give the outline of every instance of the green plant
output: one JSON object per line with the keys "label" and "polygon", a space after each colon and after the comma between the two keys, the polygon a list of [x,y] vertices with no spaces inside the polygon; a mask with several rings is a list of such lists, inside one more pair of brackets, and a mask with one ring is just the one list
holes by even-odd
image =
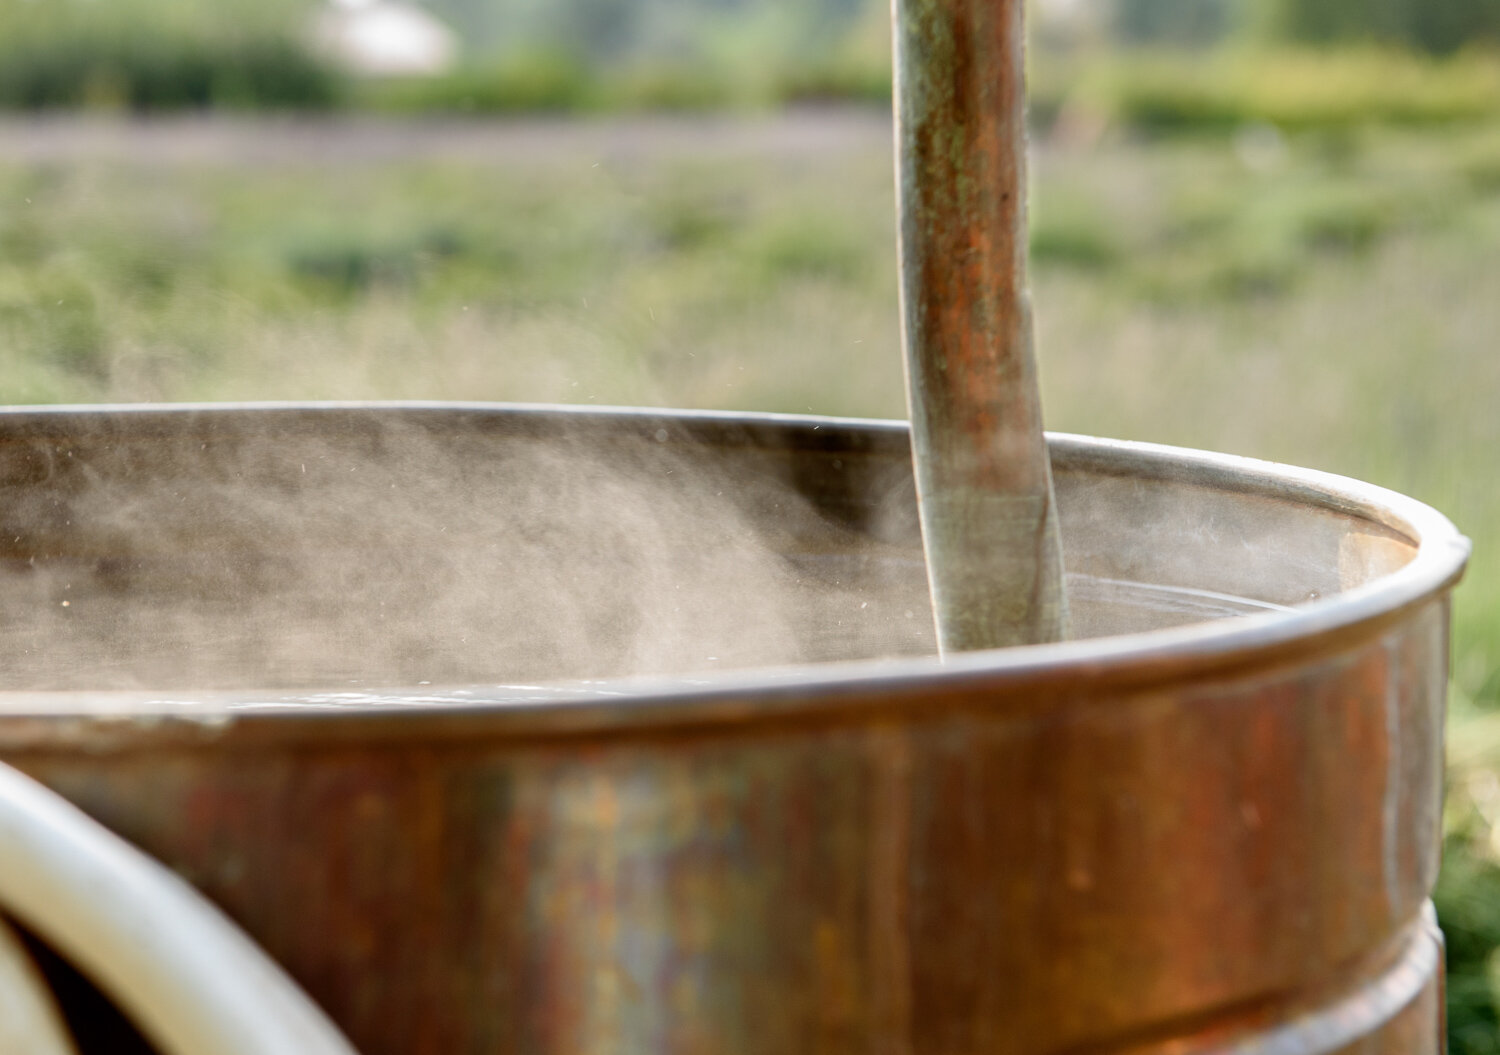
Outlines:
{"label": "green plant", "polygon": [[597,75],[582,63],[560,52],[536,51],[499,65],[466,67],[449,74],[431,78],[369,82],[363,86],[359,98],[374,108],[402,111],[449,111],[483,113],[574,111],[598,108],[603,97]]}
{"label": "green plant", "polygon": [[1329,51],[1291,50],[1219,51],[1204,53],[1156,51],[1090,55],[1071,63],[1060,59],[1033,76],[1033,112],[1058,114],[1082,107],[1120,125],[1152,134],[1227,133],[1258,123],[1286,131],[1331,130],[1381,124],[1415,126],[1476,122],[1500,115],[1500,56],[1476,52],[1438,61],[1399,51],[1364,48]]}
{"label": "green plant", "polygon": [[1415,47],[1436,53],[1448,53],[1479,41],[1500,42],[1500,0],[1381,0],[1377,4],[1364,0],[1259,0],[1254,9],[1259,30],[1274,38],[1316,44],[1327,44],[1351,41]]}
{"label": "green plant", "polygon": [[214,17],[199,7],[135,0],[99,5],[70,0],[39,3],[26,0],[0,0],[0,105],[32,109],[81,106],[140,111],[207,107],[326,108],[338,102],[340,78],[296,38],[290,19],[278,20],[265,11],[256,16]]}

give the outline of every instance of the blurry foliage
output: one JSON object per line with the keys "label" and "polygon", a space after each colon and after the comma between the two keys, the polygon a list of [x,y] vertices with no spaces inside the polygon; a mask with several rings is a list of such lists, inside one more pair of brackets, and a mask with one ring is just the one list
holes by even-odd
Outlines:
{"label": "blurry foliage", "polygon": [[390,111],[445,111],[491,113],[520,112],[569,112],[597,108],[602,96],[601,86],[588,68],[567,55],[539,50],[498,65],[466,67],[445,76],[371,82],[363,87],[362,100],[373,108]]}
{"label": "blurry foliage", "polygon": [[[491,113],[759,107],[806,101],[849,100],[888,104],[891,82],[888,4],[875,0],[429,0],[429,6],[457,28],[464,48],[458,68],[440,77],[384,81],[351,79],[328,66],[305,42],[307,17],[320,0],[276,0],[227,8],[204,0],[0,0],[0,107],[82,106],[140,111],[189,107],[324,108],[343,105],[383,110]],[[1397,11],[1421,11],[1420,24],[1444,22],[1467,44],[1494,39],[1486,11],[1500,12],[1500,0],[1318,0],[1113,0],[1102,19],[1077,21],[1072,35],[1089,46],[1067,47],[1038,9],[1039,45],[1032,56],[1033,112],[1044,127],[1073,108],[1091,108],[1122,126],[1160,133],[1225,130],[1259,120],[1287,129],[1371,122],[1429,123],[1482,118],[1500,112],[1500,56],[1471,49],[1440,62],[1398,50],[1409,38],[1388,28]],[[1340,46],[1336,51],[1285,50],[1284,42]],[[1456,3],[1465,13],[1461,19],[1439,14]]]}
{"label": "blurry foliage", "polygon": [[274,0],[227,18],[204,5],[181,0],[0,0],[0,105],[32,109],[85,106],[109,109],[151,110],[209,106],[279,108],[327,107],[337,99],[340,80],[303,45],[296,31],[295,7],[286,0]]}
{"label": "blurry foliage", "polygon": [[1447,942],[1449,1044],[1451,1055],[1500,1055],[1500,774],[1500,715],[1476,712],[1460,695],[1455,701],[1451,724],[1443,867],[1434,897]]}
{"label": "blurry foliage", "polygon": [[1447,942],[1449,1049],[1452,1055],[1500,1055],[1500,959],[1496,959],[1500,938],[1500,867],[1490,846],[1476,844],[1473,834],[1462,829],[1445,839],[1444,866],[1434,898]]}
{"label": "blurry foliage", "polygon": [[519,0],[501,5],[438,0],[432,6],[462,28],[468,45],[465,65],[452,73],[425,81],[366,85],[359,98],[375,108],[472,112],[654,110],[698,110],[770,106],[792,102],[846,100],[888,104],[891,91],[889,20],[885,6],[864,0],[574,0],[564,3]]}
{"label": "blurry foliage", "polygon": [[1256,0],[1252,10],[1262,33],[1275,39],[1321,44],[1358,41],[1417,48],[1435,53],[1446,53],[1479,43],[1500,44],[1500,0]]}
{"label": "blurry foliage", "polygon": [[429,7],[460,30],[470,59],[483,63],[535,50],[566,55],[578,64],[592,67],[652,64],[711,64],[739,68],[768,63],[802,65],[843,47],[889,16],[878,0],[505,0],[430,0]]}
{"label": "blurry foliage", "polygon": [[890,91],[888,16],[867,0],[567,0],[515,0],[502,4],[441,0],[429,5],[459,28],[465,51],[458,69],[434,78],[367,80],[347,77],[308,47],[304,29],[316,0],[270,0],[264,5],[226,7],[201,0],[0,0],[0,107],[31,109],[69,107],[141,111],[212,107],[285,109],[348,106],[404,112],[429,110],[484,113],[723,108],[833,99],[889,101]]}
{"label": "blurry foliage", "polygon": [[1229,36],[1239,23],[1241,0],[1114,0],[1111,16],[1111,28],[1117,40],[1127,44],[1167,44],[1199,46],[1218,42]]}
{"label": "blurry foliage", "polygon": [[1067,189],[1060,188],[1055,191],[1049,188],[1044,194],[1039,192],[1043,205],[1033,210],[1030,229],[1030,258],[1035,265],[1093,269],[1105,269],[1120,262],[1122,236],[1098,203],[1086,195],[1069,195]]}
{"label": "blurry foliage", "polygon": [[[615,401],[653,402],[649,377],[668,376],[700,393],[688,402],[731,401],[789,409],[822,374],[796,353],[780,372],[724,373],[722,359],[696,353],[724,342],[767,340],[766,305],[779,305],[774,324],[849,334],[851,305],[883,316],[893,297],[891,216],[866,223],[890,176],[888,147],[854,173],[840,173],[847,201],[828,202],[824,167],[679,163],[663,176],[640,175],[630,165],[469,168],[414,162],[381,167],[191,168],[164,176],[153,167],[0,167],[0,200],[25,202],[0,217],[0,402],[28,402],[265,397],[363,396],[398,389],[412,397],[587,400],[607,391]],[[900,377],[892,332],[880,336],[889,381]],[[866,388],[862,382],[843,385],[853,411]]]}
{"label": "blurry foliage", "polygon": [[[1461,162],[1439,182],[1423,167],[1372,171],[1367,153],[1372,134],[1341,137],[1332,162],[1321,137],[1310,133],[1292,143],[1270,129],[1251,129],[1207,162],[1198,148],[1161,146],[1163,172],[1147,208],[1132,222],[1091,183],[1042,171],[1035,188],[1031,238],[1032,260],[1039,266],[1111,272],[1109,282],[1147,300],[1172,304],[1257,298],[1289,292],[1315,269],[1367,256],[1391,236],[1437,223],[1454,188],[1474,181]],[[1204,170],[1190,176],[1168,159],[1189,151]]]}
{"label": "blurry foliage", "polygon": [[1050,124],[1076,111],[1090,112],[1118,125],[1155,134],[1231,132],[1259,123],[1285,130],[1350,128],[1368,124],[1427,125],[1478,121],[1500,115],[1500,56],[1474,52],[1443,61],[1403,52],[1356,49],[1335,51],[1243,51],[1196,54],[1181,52],[1130,52],[1037,64],[1032,80],[1032,112]]}
{"label": "blurry foliage", "polygon": [[354,88],[351,96],[364,108],[393,113],[436,112],[487,114],[528,113],[582,113],[648,111],[703,111],[762,108],[794,103],[849,102],[888,105],[892,91],[889,62],[878,65],[833,56],[823,63],[762,71],[747,77],[706,62],[661,62],[597,69],[556,53],[534,53],[486,65],[476,65],[434,78],[365,83]]}
{"label": "blurry foliage", "polygon": [[1216,43],[1237,34],[1272,42],[1320,46],[1358,44],[1414,49],[1442,55],[1475,45],[1500,44],[1500,0],[1111,0],[1109,26],[1115,39],[1126,44],[1206,45]]}
{"label": "blurry foliage", "polygon": [[392,113],[443,112],[474,114],[615,112],[622,111],[707,111],[770,101],[750,95],[746,86],[705,64],[658,64],[596,69],[562,53],[537,51],[490,64],[465,67],[449,74],[431,78],[369,82],[358,87],[355,97],[364,107]]}

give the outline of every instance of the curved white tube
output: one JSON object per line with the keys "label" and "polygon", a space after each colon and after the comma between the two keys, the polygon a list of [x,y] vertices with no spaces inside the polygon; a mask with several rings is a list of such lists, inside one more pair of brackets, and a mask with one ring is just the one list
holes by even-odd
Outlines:
{"label": "curved white tube", "polygon": [[188,884],[47,789],[8,766],[0,765],[0,905],[78,967],[132,1016],[139,1028],[167,1055],[356,1055],[353,1048],[321,1011],[247,936]]}
{"label": "curved white tube", "polygon": [[0,1055],[78,1055],[44,980],[37,970],[25,948],[9,926],[0,920]]}

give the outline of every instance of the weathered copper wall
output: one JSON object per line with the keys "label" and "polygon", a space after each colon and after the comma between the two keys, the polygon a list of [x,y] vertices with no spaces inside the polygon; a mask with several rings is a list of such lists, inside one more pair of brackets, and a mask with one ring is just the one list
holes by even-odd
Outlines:
{"label": "weathered copper wall", "polygon": [[[247,928],[338,1021],[365,1055],[610,1052],[775,1055],[1258,1051],[1428,1054],[1440,1051],[1440,954],[1426,901],[1437,870],[1448,592],[1463,563],[1464,544],[1435,513],[1376,490],[1227,459],[1068,440],[1056,446],[1065,529],[1078,496],[1149,525],[1155,542],[1115,547],[1143,580],[1150,548],[1222,547],[1252,563],[1317,562],[1312,591],[1347,590],[1304,608],[1141,636],[975,655],[941,666],[931,659],[816,667],[674,685],[624,684],[609,698],[582,691],[507,703],[480,688],[350,704],[245,694],[189,706],[190,694],[13,696],[0,703],[0,753],[191,879]],[[796,461],[797,437],[818,436],[815,462],[838,448],[883,450],[889,426],[760,422],[769,452]],[[1076,549],[1104,575],[1106,516],[1078,512]],[[1274,526],[1285,553],[1224,513],[1242,503]],[[600,434],[658,427],[654,419],[599,419]],[[1211,588],[1237,572],[1208,569]]]}

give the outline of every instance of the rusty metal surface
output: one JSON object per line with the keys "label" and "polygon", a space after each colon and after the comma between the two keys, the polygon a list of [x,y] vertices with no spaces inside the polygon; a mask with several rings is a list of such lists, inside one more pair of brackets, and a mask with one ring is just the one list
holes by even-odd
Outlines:
{"label": "rusty metal surface", "polygon": [[1059,640],[1068,633],[1057,520],[1043,434],[1026,277],[1027,241],[1023,0],[895,0],[896,121],[901,304],[908,394],[922,521],[940,640],[945,650],[962,651]]}
{"label": "rusty metal surface", "polygon": [[[1063,437],[1053,439],[1063,530],[1082,576],[1250,598],[1266,608],[1243,618],[939,660],[891,652],[879,618],[837,639],[844,662],[651,681],[298,690],[0,693],[0,753],[195,882],[266,947],[369,1055],[602,1052],[717,1053],[1363,1052],[1423,1055],[1439,1051],[1440,960],[1426,904],[1437,867],[1448,600],[1467,548],[1443,517],[1410,500],[1349,481],[1219,456]],[[14,519],[19,494],[72,496],[78,479],[152,480],[150,450],[172,449],[176,478],[225,476],[251,469],[204,439],[273,424],[278,459],[291,466],[335,437],[379,451],[385,421],[429,422],[428,467],[445,466],[445,441],[469,460],[561,436],[594,451],[676,452],[654,479],[693,461],[778,479],[816,514],[788,530],[784,503],[747,511],[796,568],[815,542],[823,558],[876,543],[898,564],[918,552],[904,430],[896,424],[636,412],[556,412],[476,407],[281,408],[0,415],[0,478]],[[99,545],[88,525],[46,521],[46,558]],[[243,547],[210,516],[204,535],[165,521],[156,538]],[[313,516],[350,548],[370,541]],[[854,577],[873,601],[890,580]],[[288,489],[287,515],[307,513]]]}

